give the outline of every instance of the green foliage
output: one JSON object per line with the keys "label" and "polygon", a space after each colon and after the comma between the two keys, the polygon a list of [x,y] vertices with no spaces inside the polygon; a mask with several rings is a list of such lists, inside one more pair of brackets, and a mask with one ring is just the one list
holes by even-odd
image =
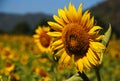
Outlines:
{"label": "green foliage", "polygon": [[106,36],[102,39],[102,43],[106,46],[108,45],[111,35],[112,29],[111,30],[111,25],[109,23],[109,28],[108,29],[105,33],[104,35]]}
{"label": "green foliage", "polygon": [[17,24],[16,25],[13,30],[13,33],[18,34],[30,34],[32,30],[30,28],[29,24],[27,22],[23,21],[24,22],[21,22]]}
{"label": "green foliage", "polygon": [[91,8],[91,10],[92,14],[96,17],[94,18],[98,20],[98,22],[97,23],[101,25],[99,26],[103,26],[101,27],[106,28],[107,27],[106,24],[111,23],[112,27],[112,32],[115,33],[118,38],[120,38],[120,29],[119,25],[120,21],[120,14],[119,16],[120,12],[119,6],[120,4],[120,0],[114,0],[116,1],[112,0],[106,0],[102,2]]}
{"label": "green foliage", "polygon": [[[51,19],[44,18],[40,19],[33,30],[37,29],[39,25],[40,26],[42,27],[43,26],[49,26],[48,23],[48,21],[52,21],[52,19]],[[35,33],[35,31],[32,32]]]}
{"label": "green foliage", "polygon": [[6,33],[2,30],[0,30],[0,34]]}
{"label": "green foliage", "polygon": [[47,19],[44,18],[42,19],[38,22],[37,26],[48,26],[48,23],[46,23],[50,20],[46,18]]}
{"label": "green foliage", "polygon": [[[2,80],[4,81],[8,81],[9,78],[9,81],[37,81],[41,80],[44,76],[42,73],[47,73],[49,77],[50,79],[51,77],[51,81],[65,81],[65,80],[69,81],[73,81],[74,77],[76,77],[76,80],[81,81],[82,81],[78,74],[74,75],[75,73],[73,68],[71,69],[69,69],[65,67],[59,67],[59,69],[56,67],[58,67],[58,63],[54,61],[52,56],[50,54],[44,53],[40,53],[39,48],[38,50],[32,39],[32,37],[25,36],[21,36],[17,35],[16,36],[0,35],[1,40],[0,41],[0,51],[1,49],[0,56],[0,76],[2,76]],[[120,47],[119,49],[120,40],[111,40],[108,46],[107,52],[105,52],[104,57],[100,66],[100,72],[102,81],[119,81],[120,79],[119,74],[120,76],[120,64],[119,66],[120,58],[120,52],[119,54]],[[1,72],[3,67],[4,67],[5,59],[3,61],[2,58],[2,54],[6,47],[10,49],[7,53],[9,53],[12,55],[17,54],[19,58],[17,60],[16,56],[11,58],[11,57],[5,60],[9,60],[15,65],[15,66],[14,70],[11,71],[10,76],[5,76],[4,73]],[[85,73],[91,81],[97,81],[96,79],[96,75],[93,69],[92,69],[85,71]],[[41,71],[43,72],[36,72],[35,70],[37,68],[41,69],[45,69]],[[108,36],[107,32],[110,31],[110,26],[108,30],[106,33]],[[27,54],[28,58],[28,59],[23,57],[26,57]],[[23,60],[21,63],[22,58]],[[27,60],[24,60],[25,58]],[[25,65],[24,63],[25,61]],[[19,80],[16,80],[17,79]]]}

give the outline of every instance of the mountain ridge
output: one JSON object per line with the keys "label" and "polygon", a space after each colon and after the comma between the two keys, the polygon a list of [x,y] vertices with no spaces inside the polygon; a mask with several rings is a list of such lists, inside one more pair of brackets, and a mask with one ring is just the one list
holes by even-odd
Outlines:
{"label": "mountain ridge", "polygon": [[[113,33],[115,33],[117,37],[119,37],[120,39],[120,29],[119,25],[120,21],[120,11],[119,7],[120,3],[120,0],[108,0],[104,1],[90,8],[91,15],[92,14],[95,18],[95,22],[98,22],[96,23],[104,28],[108,28],[108,24],[110,23],[112,27]],[[38,13],[32,14],[34,13],[29,14],[31,13],[22,15],[20,14],[10,14],[0,13],[0,30],[8,31],[12,30],[14,26],[18,23],[23,21],[27,21],[30,25],[32,29],[34,29],[36,25],[36,23],[37,25],[39,21],[43,19],[47,19],[52,20],[53,18],[52,19],[52,14]]]}
{"label": "mountain ridge", "polygon": [[114,34],[115,32],[116,36],[120,38],[120,24],[119,26],[120,22],[120,11],[119,7],[120,3],[120,0],[107,0],[99,4],[98,5],[91,8],[92,14],[96,17],[98,17],[101,22],[102,20],[103,25],[104,23],[105,28],[106,28],[105,24],[111,24],[113,32]]}
{"label": "mountain ridge", "polygon": [[4,31],[8,31],[12,30],[15,26],[16,25],[21,22],[25,22],[24,21],[28,23],[31,27],[31,29],[35,29],[33,28],[37,25],[35,24],[38,24],[39,21],[43,19],[52,19],[52,15],[47,14],[43,13],[38,13],[32,14],[34,13],[23,14],[25,15],[21,14],[12,14],[0,13],[0,29]]}

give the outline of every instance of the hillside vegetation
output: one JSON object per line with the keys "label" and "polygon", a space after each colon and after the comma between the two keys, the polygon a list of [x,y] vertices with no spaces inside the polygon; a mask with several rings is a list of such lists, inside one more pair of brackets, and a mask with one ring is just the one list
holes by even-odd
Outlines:
{"label": "hillside vegetation", "polygon": [[[116,36],[120,38],[120,29],[119,25],[120,21],[120,10],[119,6],[120,4],[120,0],[108,0],[104,1],[90,8],[91,14],[95,16],[96,22],[99,25],[106,29],[107,27],[108,29],[108,27],[109,22],[112,26],[113,33],[117,35]],[[39,13],[33,14],[26,14],[22,15],[18,14],[14,14],[0,13],[0,33],[2,33],[4,31],[13,32],[17,32],[16,28],[17,30],[16,26],[21,27],[17,25],[20,25],[22,23],[23,25],[23,23],[27,24],[30,28],[31,29],[29,33],[31,33],[31,31],[32,31],[37,27],[35,26],[42,25],[46,25],[47,21],[49,20],[53,20],[52,18],[52,14]],[[15,31],[13,31],[14,29],[15,27]],[[18,31],[20,31],[19,29],[18,27]],[[24,30],[26,29],[22,29],[20,30]],[[23,33],[25,32],[20,32]],[[23,26],[22,24],[21,26]]]}
{"label": "hillside vegetation", "polygon": [[119,9],[120,4],[120,0],[107,0],[99,4],[98,5],[91,8],[92,13],[96,18],[96,20],[100,20],[96,22],[98,23],[104,27],[105,27],[106,29],[109,22],[112,26],[113,33],[114,33],[118,36],[116,37],[120,37],[120,24],[119,26],[120,22],[120,7]]}

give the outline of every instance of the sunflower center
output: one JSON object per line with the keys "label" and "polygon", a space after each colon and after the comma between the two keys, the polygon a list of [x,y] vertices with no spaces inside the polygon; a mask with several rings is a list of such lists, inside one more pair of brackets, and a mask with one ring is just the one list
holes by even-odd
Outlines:
{"label": "sunflower center", "polygon": [[40,36],[40,42],[42,46],[47,48],[50,44],[51,38],[50,36],[45,33],[47,32],[42,32]]}
{"label": "sunflower center", "polygon": [[66,25],[63,31],[63,35],[62,38],[65,48],[66,52],[70,55],[75,54],[73,55],[77,55],[84,56],[82,55],[86,54],[87,51],[89,47],[89,36],[87,32],[84,28],[77,24],[68,24],[70,25]]}

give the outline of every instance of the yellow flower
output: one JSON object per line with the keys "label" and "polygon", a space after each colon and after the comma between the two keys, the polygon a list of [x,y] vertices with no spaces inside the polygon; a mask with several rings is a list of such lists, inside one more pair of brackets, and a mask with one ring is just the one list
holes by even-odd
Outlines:
{"label": "yellow flower", "polygon": [[19,81],[20,80],[20,76],[16,73],[11,72],[13,73],[10,74],[11,78],[11,81]]}
{"label": "yellow flower", "polygon": [[76,10],[75,6],[71,3],[69,3],[68,10],[65,5],[64,9],[58,9],[58,16],[54,15],[53,16],[53,17],[56,22],[49,21],[48,23],[51,27],[51,28],[55,30],[56,31],[50,32],[47,33],[47,34],[55,38],[51,46],[52,50],[55,51],[55,55],[60,57],[59,62],[60,63],[65,64],[70,62],[70,60],[72,60],[76,67],[78,71],[82,72],[83,71],[86,69],[89,69],[100,64],[101,60],[101,53],[104,48],[105,50],[105,46],[101,43],[99,42],[103,37],[103,35],[99,35],[99,32],[102,28],[99,26],[95,26],[94,23],[94,17],[90,17],[90,13],[89,10],[88,10],[83,13],[82,12],[82,4],[79,5],[78,10]]}
{"label": "yellow flower", "polygon": [[12,60],[17,61],[19,60],[19,55],[16,51],[12,51],[14,52],[13,55]]}
{"label": "yellow flower", "polygon": [[39,80],[40,81],[52,81],[49,76],[45,77],[44,77]]}
{"label": "yellow flower", "polygon": [[13,72],[15,65],[10,61],[8,59],[5,63],[5,66],[3,68],[3,72],[7,77],[9,75],[12,70]]}
{"label": "yellow flower", "polygon": [[48,75],[49,74],[45,71],[44,67],[36,67],[35,69],[35,73],[36,73],[44,77],[47,77]]}
{"label": "yellow flower", "polygon": [[28,63],[29,55],[28,54],[24,54],[24,56],[23,54],[21,58],[20,61],[23,65],[26,65]]}
{"label": "yellow flower", "polygon": [[4,59],[8,59],[12,58],[12,53],[10,47],[6,47],[2,50],[1,55],[1,57],[4,61]]}
{"label": "yellow flower", "polygon": [[36,43],[38,46],[41,52],[46,52],[50,50],[50,46],[51,38],[48,34],[47,36],[47,32],[51,29],[48,27],[40,27],[40,26],[35,30],[36,34],[32,36],[34,37]]}

